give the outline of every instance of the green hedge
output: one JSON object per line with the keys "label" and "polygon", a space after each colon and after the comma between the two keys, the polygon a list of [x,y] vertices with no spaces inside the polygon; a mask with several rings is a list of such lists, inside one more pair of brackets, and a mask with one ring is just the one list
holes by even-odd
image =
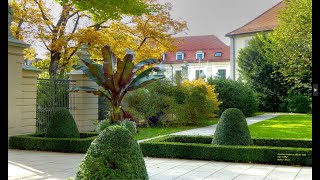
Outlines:
{"label": "green hedge", "polygon": [[35,150],[53,151],[64,152],[72,152],[85,153],[89,147],[92,141],[95,139],[98,134],[93,132],[89,132],[85,133],[80,133],[80,138],[48,138],[44,137],[44,134],[31,134],[23,135],[11,136],[9,139],[9,148],[14,149]]}
{"label": "green hedge", "polygon": [[[210,144],[212,140],[212,137],[196,136],[168,136],[159,138],[140,143],[141,149],[145,157],[146,156],[168,158],[181,158],[190,159],[213,160],[220,161],[243,162],[275,164],[292,165],[297,165],[312,166],[312,148],[306,148],[310,146],[309,141],[305,142],[302,140],[294,140],[290,142],[290,140],[281,140],[279,139],[274,141],[271,139],[265,140],[257,139],[253,139],[254,146],[238,146],[228,145],[230,146]],[[289,147],[265,146],[267,145],[282,145],[282,142],[287,145],[296,141],[301,145],[306,145],[307,147]],[[264,146],[257,146],[255,143],[259,144]]]}

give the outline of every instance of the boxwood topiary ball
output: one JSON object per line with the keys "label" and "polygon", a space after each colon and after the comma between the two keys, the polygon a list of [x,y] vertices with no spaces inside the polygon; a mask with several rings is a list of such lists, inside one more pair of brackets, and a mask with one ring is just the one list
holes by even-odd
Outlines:
{"label": "boxwood topiary ball", "polygon": [[101,180],[108,179],[148,179],[148,175],[142,153],[139,146],[137,142],[133,137],[132,133],[129,132],[129,130],[122,126],[116,125],[114,126],[110,126],[103,130],[91,144],[84,158],[81,163],[78,171],[76,175],[76,180],[90,180],[97,179]]}
{"label": "boxwood topiary ball", "polygon": [[48,124],[47,131],[45,136],[47,137],[54,138],[80,138],[80,134],[79,132],[76,124],[73,117],[69,111],[69,110],[63,107],[59,108],[56,108]]}
{"label": "boxwood topiary ball", "polygon": [[212,142],[212,144],[225,145],[252,145],[252,142],[250,132],[244,115],[239,109],[235,108],[229,108],[223,112],[218,123]]}

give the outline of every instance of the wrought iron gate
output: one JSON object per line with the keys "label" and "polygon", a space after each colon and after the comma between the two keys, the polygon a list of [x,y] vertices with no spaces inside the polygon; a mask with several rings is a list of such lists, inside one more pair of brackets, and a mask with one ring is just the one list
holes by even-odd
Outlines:
{"label": "wrought iron gate", "polygon": [[41,133],[46,132],[48,123],[53,113],[55,108],[60,107],[64,107],[68,109],[74,117],[74,112],[75,108],[74,104],[75,94],[74,92],[69,92],[68,89],[74,86],[76,81],[72,80],[56,78],[44,79],[38,78],[37,87],[36,113],[36,133]]}

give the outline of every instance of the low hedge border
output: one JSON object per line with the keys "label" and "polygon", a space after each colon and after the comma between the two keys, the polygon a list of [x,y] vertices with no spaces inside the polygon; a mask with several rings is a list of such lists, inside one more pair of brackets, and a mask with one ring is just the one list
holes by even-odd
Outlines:
{"label": "low hedge border", "polygon": [[[277,140],[269,139],[253,139],[253,146],[233,146],[217,145],[211,144],[212,137],[208,136],[167,136],[155,139],[139,143],[144,156],[167,158],[173,158],[196,159],[204,160],[227,161],[236,162],[259,163],[287,165],[295,165],[312,166],[312,148],[308,147],[312,142],[308,140],[301,140],[275,139]],[[298,144],[304,147],[278,147],[283,144],[288,145],[296,141],[299,142]],[[266,146],[268,145],[277,145],[275,146]]]}
{"label": "low hedge border", "polygon": [[53,151],[64,152],[68,152],[85,153],[89,147],[91,143],[96,137],[98,134],[94,132],[87,132],[83,133],[80,133],[80,138],[48,138],[44,137],[44,134],[31,134],[23,135],[11,136],[9,139],[9,148],[12,149],[36,150]]}
{"label": "low hedge border", "polygon": [[[302,139],[279,139],[261,138],[252,138],[253,144],[253,145],[260,146],[267,146],[286,147],[295,147],[308,148],[312,148],[312,140]],[[170,142],[192,143],[194,143],[211,144],[212,140],[212,136],[182,136],[179,135],[175,136],[170,136],[166,138],[163,140],[159,139],[159,141]]]}

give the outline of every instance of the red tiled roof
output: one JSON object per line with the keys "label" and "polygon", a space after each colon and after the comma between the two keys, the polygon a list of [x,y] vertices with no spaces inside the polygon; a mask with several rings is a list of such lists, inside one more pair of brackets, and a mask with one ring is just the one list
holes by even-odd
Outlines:
{"label": "red tiled roof", "polygon": [[[177,52],[183,52],[184,54],[184,59],[182,60],[176,60],[176,52],[165,52],[166,56],[164,61],[162,62],[165,64],[169,64],[182,63],[185,61],[192,63],[193,62],[198,62],[198,60],[196,60],[196,52],[199,51],[203,51],[204,53],[204,59],[202,59],[202,61],[215,62],[222,62],[229,61],[230,59],[230,50],[229,46],[225,45],[222,41],[215,36],[213,35],[204,35],[202,36],[192,36],[180,37],[176,37],[177,42],[181,41],[182,42],[178,44]],[[216,57],[213,55],[217,52],[222,52],[222,56],[220,57]]]}
{"label": "red tiled roof", "polygon": [[230,36],[248,33],[250,33],[262,31],[266,31],[273,30],[277,25],[278,27],[278,20],[277,16],[280,9],[284,8],[285,4],[282,1],[277,4],[260,15],[251,21],[239,28],[233,31],[226,34],[226,36]]}

